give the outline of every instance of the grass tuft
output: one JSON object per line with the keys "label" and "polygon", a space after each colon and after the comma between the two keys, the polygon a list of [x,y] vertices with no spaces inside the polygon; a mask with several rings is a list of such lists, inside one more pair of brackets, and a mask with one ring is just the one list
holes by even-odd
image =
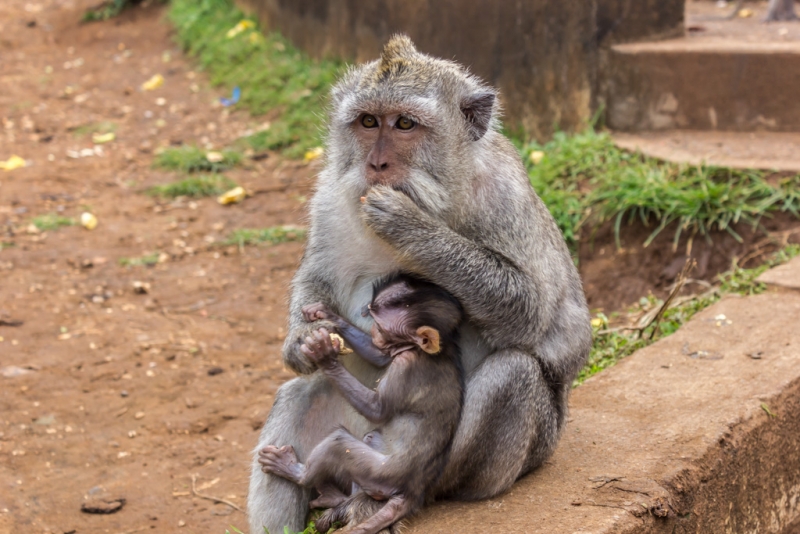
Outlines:
{"label": "grass tuft", "polygon": [[[279,150],[288,157],[299,158],[308,150],[320,145],[323,120],[322,109],[330,86],[335,81],[341,64],[330,61],[313,61],[301,53],[277,33],[261,34],[254,18],[246,16],[229,0],[173,0],[168,16],[176,28],[178,41],[187,52],[195,57],[210,76],[212,84],[230,90],[237,85],[241,91],[241,98],[237,106],[246,107],[254,116],[274,111],[280,115],[268,129],[248,137],[245,141],[255,150]],[[240,32],[230,32],[243,20],[249,21]]]}
{"label": "grass tuft", "polygon": [[241,152],[233,150],[224,150],[219,152],[222,156],[221,161],[210,161],[207,156],[210,152],[195,146],[183,146],[174,148],[168,148],[156,156],[154,166],[169,170],[191,173],[200,172],[220,172],[231,168],[241,163],[243,156]]}
{"label": "grass tuft", "polygon": [[83,22],[101,21],[110,19],[120,14],[122,11],[136,3],[140,3],[141,0],[106,0],[99,5],[86,10],[82,18]]}
{"label": "grass tuft", "polygon": [[90,123],[78,126],[71,130],[76,137],[81,137],[95,133],[105,134],[106,133],[115,132],[118,127],[116,123],[109,121],[102,121],[98,122]]}
{"label": "grass tuft", "polygon": [[[755,279],[768,269],[786,262],[800,254],[800,245],[790,245],[775,253],[763,265],[750,269],[743,269],[734,263],[731,270],[719,275],[717,285],[711,290],[668,308],[660,319],[641,332],[633,330],[624,330],[609,328],[609,318],[600,312],[592,321],[595,335],[593,345],[587,365],[582,370],[576,380],[576,385],[634,352],[654,342],[675,332],[694,315],[717,301],[725,294],[753,295],[765,292],[767,285],[759,282]],[[641,299],[639,303],[627,312],[628,323],[633,323],[645,314],[660,307],[664,302],[650,295]]]}
{"label": "grass tuft", "polygon": [[237,246],[264,244],[272,245],[286,242],[299,241],[305,239],[306,229],[294,226],[275,226],[261,229],[237,229],[231,232],[228,238],[221,243],[224,245],[239,245]]}
{"label": "grass tuft", "polygon": [[131,258],[123,257],[118,260],[119,264],[124,267],[143,266],[152,266],[160,262],[160,252],[154,252],[138,257]]}
{"label": "grass tuft", "polygon": [[[768,173],[757,171],[742,171],[724,168],[672,164],[616,148],[609,134],[590,130],[574,135],[558,133],[551,142],[543,145],[532,143],[522,148],[531,183],[551,211],[573,250],[583,227],[595,228],[608,221],[614,221],[617,245],[622,222],[638,220],[655,228],[643,245],[648,246],[670,223],[678,223],[673,237],[675,248],[682,234],[708,237],[712,231],[727,231],[741,241],[732,226],[740,221],[756,226],[762,216],[775,211],[786,211],[800,215],[800,176],[783,178],[775,185],[767,180]],[[538,164],[531,161],[540,158]]]}
{"label": "grass tuft", "polygon": [[37,216],[32,220],[32,224],[41,231],[48,231],[55,230],[61,227],[68,226],[72,226],[76,224],[75,218],[65,217],[55,214],[44,214],[46,215]]}
{"label": "grass tuft", "polygon": [[175,182],[151,187],[147,191],[148,195],[166,198],[174,198],[183,196],[196,198],[217,195],[229,190],[236,186],[235,182],[221,175],[214,174],[189,177]]}

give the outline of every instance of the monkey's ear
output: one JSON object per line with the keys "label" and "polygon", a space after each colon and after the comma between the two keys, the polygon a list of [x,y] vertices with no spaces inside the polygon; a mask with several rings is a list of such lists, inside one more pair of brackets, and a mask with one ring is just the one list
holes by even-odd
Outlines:
{"label": "monkey's ear", "polygon": [[461,111],[465,118],[470,135],[474,141],[481,139],[489,128],[496,95],[492,92],[480,92],[468,96],[462,102],[461,107]]}
{"label": "monkey's ear", "polygon": [[429,354],[437,354],[440,350],[440,336],[437,330],[429,326],[422,326],[417,329],[416,334],[415,341],[423,351]]}

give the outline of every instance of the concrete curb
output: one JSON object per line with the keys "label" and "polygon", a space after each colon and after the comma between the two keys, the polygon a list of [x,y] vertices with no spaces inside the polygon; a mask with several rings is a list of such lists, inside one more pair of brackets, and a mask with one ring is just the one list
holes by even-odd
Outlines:
{"label": "concrete curb", "polygon": [[[490,500],[473,503],[437,503],[411,522],[408,533],[472,532],[535,533],[716,533],[763,532],[791,534],[800,530],[800,378],[800,292],[768,292],[748,298],[728,297],[697,315],[678,332],[628,358],[577,388],[572,396],[570,421],[556,455],[544,466],[518,482],[509,492]],[[800,281],[800,259],[764,275],[765,281],[785,270]]]}

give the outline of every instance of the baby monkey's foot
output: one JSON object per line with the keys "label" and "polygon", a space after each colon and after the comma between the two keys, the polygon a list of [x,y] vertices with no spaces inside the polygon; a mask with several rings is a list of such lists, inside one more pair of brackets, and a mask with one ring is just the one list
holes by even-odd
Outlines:
{"label": "baby monkey's foot", "polygon": [[297,484],[301,484],[301,479],[304,472],[304,466],[298,462],[294,449],[291,445],[284,446],[279,448],[271,445],[265,447],[259,451],[259,456],[258,461],[264,473],[270,473],[284,478]]}

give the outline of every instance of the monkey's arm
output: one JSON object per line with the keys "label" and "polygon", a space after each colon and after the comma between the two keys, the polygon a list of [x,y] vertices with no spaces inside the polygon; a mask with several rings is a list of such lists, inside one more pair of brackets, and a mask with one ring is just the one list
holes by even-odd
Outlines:
{"label": "monkey's arm", "polygon": [[372,342],[371,335],[364,332],[340,316],[334,313],[326,306],[321,302],[308,305],[302,308],[302,312],[304,317],[307,322],[312,322],[320,320],[324,320],[329,321],[335,325],[337,331],[343,338],[348,345],[356,351],[359,355],[372,364],[378,367],[384,367],[390,363],[392,358],[379,350]]}
{"label": "monkey's arm", "polygon": [[321,328],[306,338],[300,349],[310,361],[316,364],[357,411],[372,423],[380,423],[384,421],[384,405],[378,392],[368,388],[356,379],[341,363],[338,358],[338,354],[340,347],[331,340],[329,333],[325,328]]}
{"label": "monkey's arm", "polygon": [[317,254],[312,250],[308,250],[292,281],[287,333],[283,347],[283,360],[288,367],[299,374],[309,374],[316,370],[317,366],[307,358],[300,349],[304,339],[323,326],[333,331],[336,325],[326,320],[318,320],[307,323],[302,313],[302,307],[313,302],[331,303],[331,288],[327,281],[318,276],[314,276],[314,268]]}
{"label": "monkey's arm", "polygon": [[378,349],[372,342],[371,336],[343,319],[340,322],[336,323],[340,334],[348,345],[357,353],[366,360],[377,367],[385,367],[391,363],[392,358]]}
{"label": "monkey's arm", "polygon": [[375,186],[368,193],[363,209],[364,222],[379,236],[395,248],[402,256],[411,269],[451,292],[461,303],[471,321],[481,328],[487,340],[498,346],[529,342],[541,334],[547,315],[542,313],[543,300],[536,280],[511,259],[513,251],[503,251],[501,241],[513,229],[505,228],[506,222],[500,214],[497,221],[487,221],[484,230],[487,239],[497,235],[498,247],[493,249],[460,235],[421,209],[407,195],[384,186]]}
{"label": "monkey's arm", "polygon": [[360,414],[373,423],[381,423],[385,420],[383,404],[377,391],[369,389],[360,382],[351,374],[337,361],[335,364],[322,367],[324,374],[328,377],[347,400]]}

